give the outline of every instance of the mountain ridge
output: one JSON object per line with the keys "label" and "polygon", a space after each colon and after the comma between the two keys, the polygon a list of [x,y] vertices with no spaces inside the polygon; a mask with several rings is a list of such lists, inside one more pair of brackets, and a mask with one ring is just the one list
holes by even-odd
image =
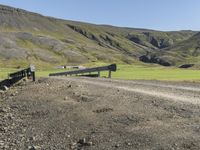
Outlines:
{"label": "mountain ridge", "polygon": [[[179,57],[183,59],[181,60],[176,59],[175,52],[172,54],[170,53],[171,49],[180,43],[191,39],[194,40],[192,37],[199,33],[195,31],[186,30],[182,31],[170,31],[166,32],[147,29],[143,29],[124,27],[117,27],[109,25],[99,25],[88,23],[59,19],[47,16],[40,15],[40,14],[27,11],[22,9],[1,5],[0,6],[0,66],[15,66],[16,64],[25,65],[36,62],[43,67],[47,65],[51,66],[61,64],[81,64],[93,62],[126,63],[130,64],[135,63],[155,63],[163,65],[163,62],[169,66],[187,62],[184,57]],[[141,57],[146,58],[146,61],[142,61]],[[178,51],[178,55],[182,51]],[[9,65],[5,64],[7,61]]]}

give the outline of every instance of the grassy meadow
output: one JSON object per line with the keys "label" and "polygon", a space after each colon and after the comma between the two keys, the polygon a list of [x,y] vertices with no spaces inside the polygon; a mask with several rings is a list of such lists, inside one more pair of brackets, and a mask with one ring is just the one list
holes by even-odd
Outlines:
{"label": "grassy meadow", "polygon": [[200,81],[200,70],[181,69],[177,68],[167,67],[161,67],[155,66],[151,67],[145,66],[135,66],[123,65],[119,65],[118,71],[112,74],[114,78],[123,79],[134,79],[153,80],[161,80],[180,81]]}
{"label": "grassy meadow", "polygon": [[[200,70],[186,69],[181,69],[173,67],[164,67],[156,65],[130,65],[120,64],[122,65],[117,65],[117,71],[112,73],[112,78],[120,79],[133,80],[160,80],[179,81],[200,81]],[[49,73],[59,72],[63,72],[68,70],[60,69],[53,69],[43,70],[41,69],[36,71],[36,77],[48,77]],[[0,72],[0,79],[4,79],[7,78],[9,73],[16,71],[16,69],[2,69],[1,67]],[[101,72],[101,76],[107,76],[109,72]],[[100,63],[95,65],[93,66],[103,66],[108,64]],[[86,66],[91,67],[94,65],[88,64],[86,64]]]}

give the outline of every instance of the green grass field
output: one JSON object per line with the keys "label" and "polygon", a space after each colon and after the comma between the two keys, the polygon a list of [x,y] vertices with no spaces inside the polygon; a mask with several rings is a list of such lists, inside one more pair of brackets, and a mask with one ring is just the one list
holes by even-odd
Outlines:
{"label": "green grass field", "polygon": [[10,69],[4,68],[0,68],[0,79],[4,79],[8,78],[8,74],[16,71],[16,69],[14,69],[8,68]]}
{"label": "green grass field", "polygon": [[[181,69],[170,67],[151,66],[147,65],[148,66],[132,65],[118,65],[118,69],[117,71],[112,73],[112,78],[120,79],[133,80],[143,79],[144,80],[160,80],[179,81],[200,81],[200,70],[185,69]],[[51,69],[53,70],[48,69],[50,70],[40,70],[36,71],[36,77],[48,77],[49,73],[59,72],[63,72],[67,70],[65,70]],[[3,79],[7,78],[9,73],[16,71],[15,69],[0,69],[0,78]],[[102,71],[101,76],[107,76],[108,74],[108,72],[103,72]],[[104,64],[100,64],[102,65],[97,65],[99,66],[106,65]]]}
{"label": "green grass field", "polygon": [[122,79],[135,79],[154,80],[162,80],[185,81],[183,80],[190,81],[200,81],[200,70],[192,70],[186,69],[170,68],[162,67],[154,66],[156,67],[140,66],[133,66],[121,65],[120,64],[119,69],[117,72],[113,73],[113,77],[115,78]]}

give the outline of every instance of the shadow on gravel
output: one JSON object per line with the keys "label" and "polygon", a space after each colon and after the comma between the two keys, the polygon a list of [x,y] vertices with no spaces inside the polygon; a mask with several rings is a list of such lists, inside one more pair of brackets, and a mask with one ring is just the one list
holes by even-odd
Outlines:
{"label": "shadow on gravel", "polygon": [[19,78],[7,79],[6,79],[0,82],[0,90],[6,90],[6,86],[8,88],[12,86],[14,84],[22,79],[22,77],[17,77]]}

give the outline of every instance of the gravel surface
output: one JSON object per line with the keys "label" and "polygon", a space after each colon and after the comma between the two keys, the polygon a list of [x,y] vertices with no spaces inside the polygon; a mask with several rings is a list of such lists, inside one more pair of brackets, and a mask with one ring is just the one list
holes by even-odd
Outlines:
{"label": "gravel surface", "polygon": [[0,149],[4,150],[63,150],[72,149],[79,150],[83,149],[92,150],[111,150],[109,149],[131,150],[135,149],[182,150],[187,149],[196,150],[200,150],[200,84],[189,82],[171,82],[149,81],[129,81],[105,79],[77,78],[42,78],[35,82],[21,82],[6,91],[0,91]]}

